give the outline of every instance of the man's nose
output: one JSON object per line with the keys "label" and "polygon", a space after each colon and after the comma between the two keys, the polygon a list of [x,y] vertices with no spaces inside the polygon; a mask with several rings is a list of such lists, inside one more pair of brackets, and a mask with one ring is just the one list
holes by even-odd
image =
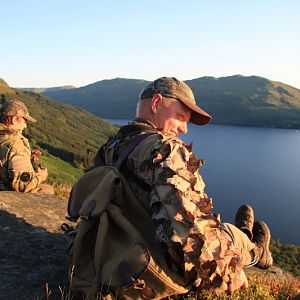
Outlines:
{"label": "man's nose", "polygon": [[182,122],[178,129],[179,133],[184,134],[186,134],[188,131],[187,122],[183,122],[183,124]]}

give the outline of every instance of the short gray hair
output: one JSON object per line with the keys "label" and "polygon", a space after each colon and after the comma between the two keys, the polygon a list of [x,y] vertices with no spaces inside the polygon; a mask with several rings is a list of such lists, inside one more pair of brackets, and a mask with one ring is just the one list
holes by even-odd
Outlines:
{"label": "short gray hair", "polygon": [[151,98],[146,98],[148,99],[142,99],[141,101],[141,99],[137,102],[136,111],[136,117],[139,116],[139,115],[146,105],[150,105],[149,104],[151,100]]}

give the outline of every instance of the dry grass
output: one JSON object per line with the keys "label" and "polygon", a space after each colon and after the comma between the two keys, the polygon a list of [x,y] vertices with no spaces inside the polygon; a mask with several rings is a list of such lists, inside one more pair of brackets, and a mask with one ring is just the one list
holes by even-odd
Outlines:
{"label": "dry grass", "polygon": [[[295,277],[288,273],[283,273],[280,275],[273,274],[269,272],[257,272],[255,270],[248,275],[249,287],[248,289],[238,291],[231,294],[225,294],[217,295],[212,291],[205,290],[203,291],[194,291],[182,296],[174,296],[165,299],[174,300],[291,300],[300,293],[300,279]],[[69,291],[59,288],[61,294],[59,298],[61,300],[70,300],[75,299]],[[46,284],[44,289],[45,293],[44,299],[52,299],[51,292]],[[110,298],[97,297],[97,300],[104,300]],[[39,298],[35,298],[36,300],[40,300]]]}
{"label": "dry grass", "polygon": [[69,197],[72,187],[72,185],[67,183],[56,182],[52,184],[54,188],[55,194],[57,198],[65,200],[69,199]]}
{"label": "dry grass", "polygon": [[287,273],[280,275],[273,274],[269,272],[258,272],[254,270],[248,275],[249,287],[248,289],[238,291],[231,294],[223,294],[218,296],[214,292],[210,291],[192,292],[185,296],[170,298],[174,299],[197,300],[241,300],[239,299],[248,300],[286,300],[293,299],[296,295],[300,293],[300,279],[293,276]]}

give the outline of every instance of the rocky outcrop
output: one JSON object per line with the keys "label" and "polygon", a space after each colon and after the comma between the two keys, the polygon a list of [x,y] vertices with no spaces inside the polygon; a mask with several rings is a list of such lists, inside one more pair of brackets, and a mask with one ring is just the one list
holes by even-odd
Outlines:
{"label": "rocky outcrop", "polygon": [[45,291],[46,283],[51,291],[51,299],[60,299],[61,292],[60,289],[67,290],[67,276],[66,253],[68,245],[68,238],[64,236],[60,226],[65,220],[67,201],[58,199],[54,196],[39,194],[25,194],[14,192],[0,192],[0,232],[1,236],[0,243],[0,299],[45,299]]}

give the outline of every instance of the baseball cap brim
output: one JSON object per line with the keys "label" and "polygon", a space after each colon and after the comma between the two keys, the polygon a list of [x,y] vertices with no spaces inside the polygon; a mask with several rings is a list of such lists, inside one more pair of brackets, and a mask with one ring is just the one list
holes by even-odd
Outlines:
{"label": "baseball cap brim", "polygon": [[197,125],[204,125],[208,123],[212,120],[212,116],[195,104],[193,104],[190,100],[186,100],[183,98],[179,99],[177,100],[179,100],[192,110],[192,112],[191,117],[189,121]]}
{"label": "baseball cap brim", "polygon": [[28,121],[33,122],[31,123],[35,123],[38,121],[32,117],[28,115],[29,116],[24,116],[22,117]]}

